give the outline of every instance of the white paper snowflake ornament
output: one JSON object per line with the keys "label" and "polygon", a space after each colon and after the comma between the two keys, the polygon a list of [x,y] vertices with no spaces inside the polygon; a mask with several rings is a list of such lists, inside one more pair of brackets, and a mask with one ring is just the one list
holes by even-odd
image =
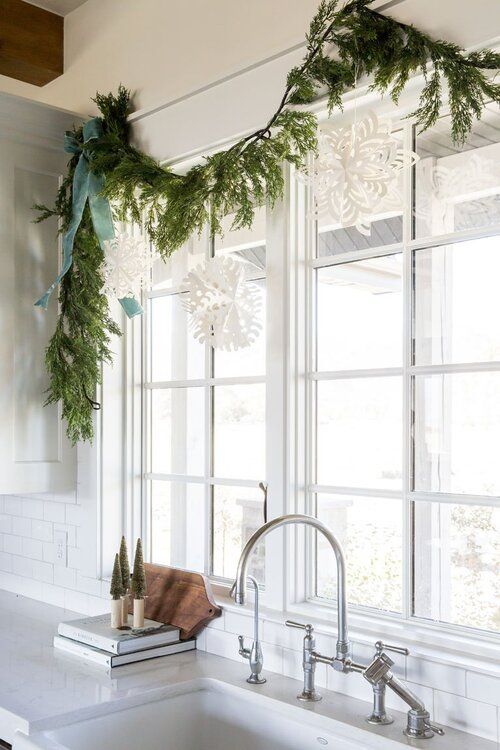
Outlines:
{"label": "white paper snowflake ornament", "polygon": [[121,233],[104,243],[104,259],[101,269],[104,280],[102,292],[111,297],[119,298],[130,297],[140,297],[141,290],[149,284],[153,264],[158,257],[157,253],[152,250],[148,242],[142,237],[133,237],[126,233]]}
{"label": "white paper snowflake ornament", "polygon": [[317,217],[327,215],[342,227],[355,226],[363,235],[369,235],[372,218],[381,212],[401,209],[402,201],[398,183],[402,170],[411,167],[419,158],[417,154],[403,148],[391,133],[391,122],[380,122],[374,113],[370,111],[365,118],[351,125],[335,129],[322,127],[318,135],[318,154],[306,175],[306,181],[312,186],[315,206],[313,214]]}
{"label": "white paper snowflake ornament", "polygon": [[245,264],[229,256],[217,256],[191,270],[183,282],[187,290],[183,297],[183,305],[190,316],[190,327],[194,337],[202,343],[209,342],[214,348],[230,351],[249,347],[257,338],[262,330],[259,318],[261,303],[256,285],[245,280]]}

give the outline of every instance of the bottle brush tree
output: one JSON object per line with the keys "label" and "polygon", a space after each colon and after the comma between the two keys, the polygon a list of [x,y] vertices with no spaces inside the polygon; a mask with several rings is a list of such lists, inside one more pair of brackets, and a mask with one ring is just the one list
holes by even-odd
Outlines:
{"label": "bottle brush tree", "polygon": [[124,625],[128,623],[129,605],[130,573],[130,569],[127,545],[124,535],[122,537],[120,547],[119,555],[123,588],[122,613],[122,620]]}
{"label": "bottle brush tree", "polygon": [[128,551],[126,541],[124,536],[122,536],[120,547],[119,557],[121,572],[122,581],[124,590],[124,596],[130,588],[130,568],[128,555]]}
{"label": "bottle brush tree", "polygon": [[111,582],[110,593],[113,600],[120,600],[124,592],[122,573],[119,556],[120,555],[116,554],[114,564]]}
{"label": "bottle brush tree", "polygon": [[131,588],[135,600],[136,599],[144,599],[146,592],[146,581],[143,556],[142,542],[140,538],[137,541],[135,554]]}
{"label": "bottle brush tree", "polygon": [[125,592],[124,589],[119,555],[116,553],[115,558],[111,582],[110,593],[112,598],[111,607],[111,628],[120,628],[123,624],[123,610],[122,597]]}

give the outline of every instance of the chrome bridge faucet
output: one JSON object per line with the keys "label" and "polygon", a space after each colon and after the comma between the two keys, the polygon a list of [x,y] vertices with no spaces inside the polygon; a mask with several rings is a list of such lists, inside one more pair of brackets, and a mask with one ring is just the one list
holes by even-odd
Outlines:
{"label": "chrome bridge faucet", "polygon": [[[291,514],[275,518],[263,524],[246,543],[239,560],[236,579],[233,589],[236,604],[245,605],[247,572],[250,555],[263,537],[276,528],[298,524],[304,524],[312,527],[326,538],[334,552],[337,564],[337,639],[335,656],[328,657],[315,652],[314,628],[309,624],[304,625],[290,620],[286,621],[287,626],[305,630],[303,653],[304,684],[302,692],[296,697],[303,701],[321,701],[321,695],[316,691],[314,681],[316,663],[326,663],[337,671],[347,674],[353,672],[361,673],[372,685],[374,693],[374,704],[372,713],[367,719],[370,723],[383,724],[392,723],[392,718],[387,715],[385,709],[385,690],[387,686],[409,705],[405,735],[414,739],[423,739],[444,734],[442,729],[431,724],[429,714],[421,700],[410,691],[391,671],[394,662],[384,653],[384,649],[407,654],[407,650],[399,647],[385,646],[380,640],[376,644],[376,652],[373,661],[367,667],[351,660],[351,645],[348,638],[346,580],[346,566],[342,547],[328,527],[316,518],[299,514]],[[258,623],[258,594],[256,582],[252,581],[256,589],[256,628]],[[250,652],[243,648],[243,640],[240,635],[240,652],[249,658]],[[253,678],[253,666],[251,675],[247,682],[259,682]],[[258,633],[256,629],[254,644],[258,641]]]}

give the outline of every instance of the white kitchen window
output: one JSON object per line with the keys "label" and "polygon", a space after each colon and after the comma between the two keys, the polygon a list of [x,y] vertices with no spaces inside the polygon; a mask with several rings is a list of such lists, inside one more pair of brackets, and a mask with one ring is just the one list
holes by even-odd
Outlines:
{"label": "white kitchen window", "polygon": [[[264,519],[264,492],[258,485],[265,482],[266,440],[265,418],[266,412],[266,234],[265,209],[259,209],[252,231],[231,231],[231,217],[227,219],[224,238],[194,237],[166,263],[158,262],[154,270],[152,289],[148,297],[147,322],[149,345],[147,349],[146,499],[145,528],[150,561],[209,573],[216,578],[229,579],[234,577],[239,553],[243,544]],[[260,295],[262,333],[251,347],[234,353],[216,350],[196,340],[189,329],[188,316],[182,305],[183,281],[188,271],[212,256],[229,253],[245,262],[248,278]],[[264,582],[264,553],[262,549],[253,562],[252,572]]]}
{"label": "white kitchen window", "polygon": [[[433,129],[419,136],[408,119],[395,124],[395,136],[421,156],[412,173],[401,178],[400,203],[387,206],[372,220],[370,235],[339,227],[333,219],[310,220],[307,188],[288,174],[285,202],[272,211],[259,209],[252,231],[231,232],[229,216],[223,239],[194,238],[165,264],[158,263],[147,302],[146,326],[145,495],[144,532],[151,561],[202,571],[227,584],[234,578],[237,560],[246,539],[264,520],[263,482],[269,485],[268,517],[296,511],[316,515],[331,527],[346,549],[349,601],[357,628],[381,620],[465,632],[467,628],[484,641],[495,639],[500,627],[500,475],[497,455],[500,442],[500,193],[500,114],[491,106],[461,149],[451,143],[449,117],[443,117]],[[235,353],[217,353],[193,340],[182,304],[182,282],[188,270],[217,253],[231,253],[247,262],[249,280],[257,284],[263,305],[263,333],[251,349]],[[335,563],[331,551],[313,533],[291,528],[287,535],[275,531],[255,554],[252,571],[265,586],[264,603],[271,608],[323,612],[335,605]]]}
{"label": "white kitchen window", "polygon": [[[333,529],[346,551],[349,601],[368,617],[391,615],[408,620],[499,633],[500,627],[500,471],[495,455],[500,443],[500,301],[497,285],[500,269],[500,114],[492,105],[461,148],[451,143],[449,117],[442,117],[434,128],[419,136],[408,122],[398,135],[421,156],[411,179],[401,180],[401,202],[374,216],[369,237],[352,228],[343,229],[325,216],[314,225],[308,260],[308,326],[310,341],[306,378],[308,452],[304,506]],[[335,599],[335,571],[330,551],[319,537],[309,545],[307,588],[308,598],[320,604]]]}

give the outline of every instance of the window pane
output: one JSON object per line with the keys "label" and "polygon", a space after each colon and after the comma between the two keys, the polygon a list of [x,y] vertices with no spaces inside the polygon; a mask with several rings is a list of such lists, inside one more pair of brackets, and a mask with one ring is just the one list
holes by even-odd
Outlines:
{"label": "window pane", "polygon": [[395,216],[384,219],[376,220],[371,223],[371,231],[369,235],[361,234],[355,227],[337,228],[328,228],[332,226],[331,219],[320,219],[318,232],[317,257],[338,256],[346,253],[395,244],[402,241],[402,216]]}
{"label": "window pane", "polygon": [[454,144],[451,137],[451,122],[449,117],[442,117],[435,126],[417,136],[417,151],[421,159],[416,165],[416,232],[418,237],[442,234],[466,229],[491,226],[499,222],[500,186],[498,163],[500,152],[500,113],[497,105],[488,105],[480,121],[474,124],[465,144],[461,146]]}
{"label": "window pane", "polygon": [[252,286],[258,295],[260,302],[260,309],[257,318],[261,326],[261,330],[255,341],[248,347],[234,351],[214,350],[214,371],[215,377],[232,377],[252,375],[264,375],[266,370],[266,283],[264,279],[256,282],[251,282]]}
{"label": "window pane", "polygon": [[[213,574],[220,577],[231,579],[235,578],[237,565],[242,549],[250,537],[264,522],[263,511],[263,493],[258,489],[223,486],[214,486],[213,513]],[[259,583],[264,583],[265,546],[262,541],[255,549],[251,557],[249,567],[249,573],[255,577]]]}
{"label": "window pane", "polygon": [[234,219],[234,215],[229,215],[224,218],[222,223],[224,235],[214,237],[214,250],[216,255],[229,254],[243,261],[247,268],[248,276],[264,278],[265,274],[266,260],[266,249],[265,245],[266,233],[266,208],[264,206],[256,209],[253,223],[251,228],[243,228],[236,230],[231,229]]}
{"label": "window pane", "polygon": [[215,386],[214,394],[214,476],[224,478],[254,479],[258,480],[265,478],[265,384],[253,385]]}
{"label": "window pane", "polygon": [[204,543],[206,523],[205,485],[163,481],[152,481],[150,485],[151,497],[151,520],[152,538],[151,561],[154,563],[204,572]]}
{"label": "window pane", "polygon": [[457,373],[420,376],[415,378],[414,487],[416,491],[424,491],[492,495],[500,495],[500,473],[498,467],[498,447],[500,443],[500,373]]}
{"label": "window pane", "polygon": [[500,508],[473,505],[463,506],[452,504],[417,502],[414,506],[414,528],[415,540],[414,573],[415,586],[414,597],[414,615],[428,619],[496,631],[500,631]]}
{"label": "window pane", "polygon": [[152,371],[151,380],[156,381],[183,380],[195,378],[203,378],[205,373],[205,347],[196,340],[189,329],[189,318],[181,303],[182,295],[171,295],[164,297],[150,299],[151,328],[151,367]]}
{"label": "window pane", "polygon": [[402,407],[401,378],[397,377],[381,378],[364,378],[344,380],[322,381],[317,382],[317,483],[323,485],[364,487],[368,488],[401,489],[402,426],[401,411]]}
{"label": "window pane", "polygon": [[[400,500],[334,495],[317,495],[317,515],[331,530],[340,542],[346,555],[347,571],[348,599],[351,604],[372,607],[382,610],[401,612],[402,590],[402,506]],[[321,534],[316,534],[317,582],[317,596],[333,600],[337,597],[336,579],[336,566],[332,549]]]}
{"label": "window pane", "polygon": [[181,286],[184,279],[188,272],[196,266],[204,262],[207,256],[208,246],[208,237],[205,230],[201,236],[195,235],[186,243],[165,260],[159,258],[155,263],[153,269],[153,281],[152,288],[156,290]]}
{"label": "window pane", "polygon": [[152,444],[151,449],[152,473],[204,475],[204,440],[205,388],[177,388],[151,391]]}
{"label": "window pane", "polygon": [[400,254],[343,264],[323,268],[317,271],[317,369],[321,371],[367,368],[402,366],[402,258]]}
{"label": "window pane", "polygon": [[414,314],[414,334],[415,364],[419,365],[500,360],[500,296],[498,292],[498,281],[500,269],[499,237],[489,238],[417,251],[414,257],[415,287]]}

